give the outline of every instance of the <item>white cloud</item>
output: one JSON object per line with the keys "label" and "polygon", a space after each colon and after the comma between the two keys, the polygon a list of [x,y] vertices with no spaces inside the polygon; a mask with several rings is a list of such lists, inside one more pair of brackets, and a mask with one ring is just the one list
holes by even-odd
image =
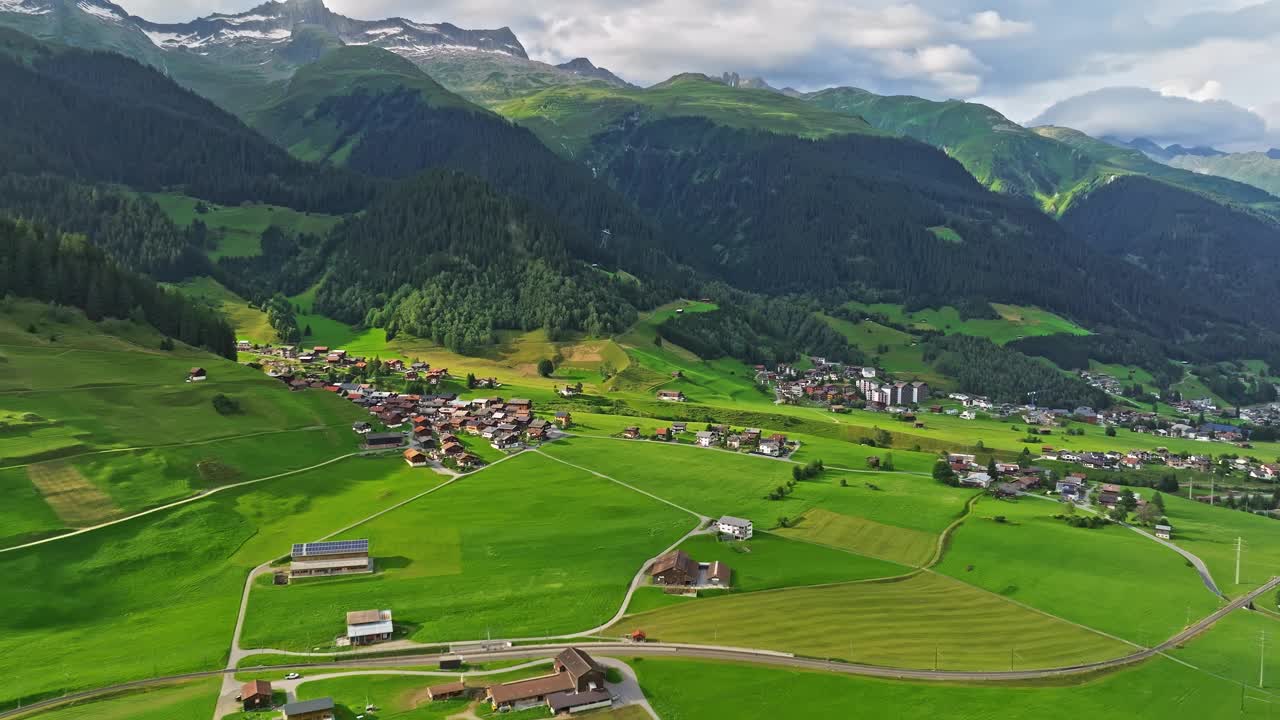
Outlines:
{"label": "white cloud", "polygon": [[1201,102],[1222,99],[1223,87],[1221,83],[1215,80],[1207,80],[1197,87],[1193,87],[1188,83],[1181,81],[1175,81],[1160,88],[1160,94],[1171,97],[1180,97]]}
{"label": "white cloud", "polygon": [[924,78],[943,91],[954,96],[968,96],[978,91],[981,85],[981,72],[986,69],[969,49],[953,44],[938,46],[930,46],[911,51],[896,51],[886,54],[883,59],[887,74],[896,78]]}
{"label": "white cloud", "polygon": [[994,9],[971,14],[968,24],[969,35],[975,39],[987,40],[1000,39],[1030,33],[1034,28],[1033,23],[1005,19]]}
{"label": "white cloud", "polygon": [[1096,136],[1113,135],[1127,140],[1139,137],[1147,138],[1161,144],[1206,145],[1232,145],[1264,142],[1267,135],[1267,122],[1260,115],[1223,100],[1196,100],[1185,97],[1165,94],[1145,88],[1116,87],[1097,90],[1056,103],[1035,120],[1034,124],[1049,124],[1071,127]]}

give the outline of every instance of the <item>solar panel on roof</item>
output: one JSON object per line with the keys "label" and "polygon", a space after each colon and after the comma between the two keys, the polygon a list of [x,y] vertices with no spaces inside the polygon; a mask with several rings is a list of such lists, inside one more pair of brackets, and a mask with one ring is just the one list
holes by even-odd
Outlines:
{"label": "solar panel on roof", "polygon": [[295,558],[361,552],[367,553],[369,549],[369,541],[366,539],[354,540],[330,541],[293,544],[291,555]]}

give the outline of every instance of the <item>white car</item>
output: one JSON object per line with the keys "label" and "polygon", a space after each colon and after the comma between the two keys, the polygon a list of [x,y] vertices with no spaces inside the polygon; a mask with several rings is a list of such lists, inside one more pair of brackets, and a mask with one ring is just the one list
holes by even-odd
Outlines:
{"label": "white car", "polygon": [[301,678],[300,674],[296,672],[289,672],[285,677],[286,680],[293,680]]}

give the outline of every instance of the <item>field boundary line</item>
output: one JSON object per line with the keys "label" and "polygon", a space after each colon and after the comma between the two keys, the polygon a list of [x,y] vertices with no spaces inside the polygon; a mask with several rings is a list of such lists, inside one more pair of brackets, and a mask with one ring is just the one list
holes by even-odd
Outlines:
{"label": "field boundary line", "polygon": [[532,452],[564,465],[580,470],[609,481],[694,516],[702,523],[709,522],[711,518],[689,509],[649,492],[586,467],[575,464],[548,454],[539,449]]}
{"label": "field boundary line", "polygon": [[18,545],[0,549],[0,554],[38,546],[84,534],[134,520],[149,515],[178,507],[198,501],[228,490],[241,488],[313,470],[354,457],[364,456],[366,451],[359,451],[340,456],[306,467],[210,489],[193,496],[89,527]]}

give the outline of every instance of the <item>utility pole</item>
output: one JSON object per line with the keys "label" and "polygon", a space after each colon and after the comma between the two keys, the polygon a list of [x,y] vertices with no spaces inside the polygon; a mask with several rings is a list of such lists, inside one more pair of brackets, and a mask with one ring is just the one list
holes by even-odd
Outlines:
{"label": "utility pole", "polygon": [[1237,537],[1236,554],[1235,577],[1235,584],[1239,586],[1240,582],[1241,552],[1242,548],[1242,537]]}
{"label": "utility pole", "polygon": [[1194,500],[1193,493],[1194,480],[1189,480],[1188,485],[1188,500]]}
{"label": "utility pole", "polygon": [[1258,683],[1259,689],[1263,687],[1264,678],[1265,650],[1265,640],[1266,634],[1264,630],[1260,635],[1260,656],[1259,679]]}
{"label": "utility pole", "polygon": [[1210,505],[1213,506],[1215,503],[1214,492],[1214,488],[1215,480],[1213,476],[1211,476],[1210,501]]}

